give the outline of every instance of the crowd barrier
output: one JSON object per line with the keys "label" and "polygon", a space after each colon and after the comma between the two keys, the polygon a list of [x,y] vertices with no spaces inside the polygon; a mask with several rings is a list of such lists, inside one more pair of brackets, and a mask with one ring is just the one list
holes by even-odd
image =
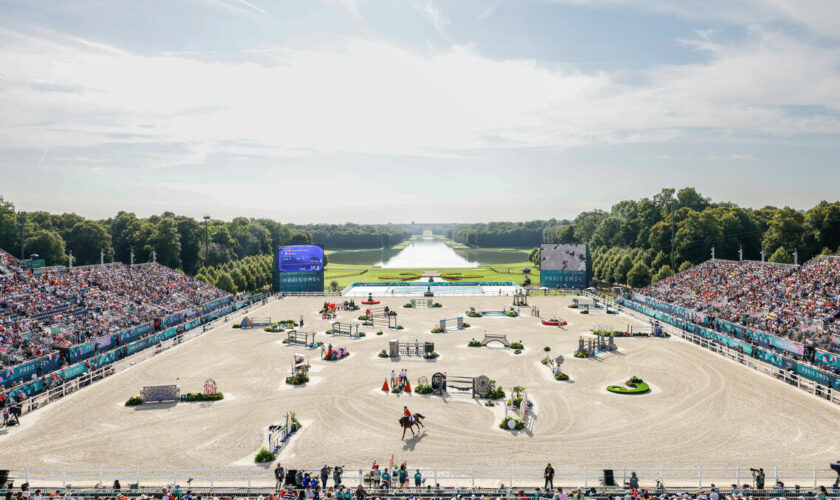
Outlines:
{"label": "crowd barrier", "polygon": [[[248,308],[252,303],[237,301],[232,305],[188,322],[183,330],[179,328],[172,328],[125,346],[120,350],[107,353],[86,362],[68,367],[51,375],[65,374],[66,383],[45,386],[43,381],[39,379],[20,388],[29,396],[22,405],[22,414],[28,413],[78,390],[96,381],[116,373],[174,345],[198,336],[205,331],[198,326],[207,325],[234,311]],[[254,303],[263,299],[261,295],[256,298]],[[145,358],[137,358],[145,352]],[[156,345],[157,349],[148,349]],[[48,383],[53,378],[48,376]]]}
{"label": "crowd barrier", "polygon": [[[750,338],[753,343],[767,347],[771,347],[788,352],[798,357],[802,357],[806,354],[804,344],[741,325],[719,319],[712,321],[705,314],[684,308],[646,296],[638,292],[633,292],[632,297],[633,301],[647,306],[675,317],[719,331],[724,331],[740,339]],[[822,350],[817,348],[813,362],[829,369],[840,368],[840,355]]]}
{"label": "crowd barrier", "polygon": [[809,380],[823,386],[827,389],[840,390],[840,376],[797,360],[789,358],[736,338],[670,315],[632,300],[618,299],[616,302],[627,308],[638,312],[684,331],[697,335],[742,352],[746,355],[784,370],[792,372]]}
{"label": "crowd barrier", "polygon": [[[192,329],[242,307],[246,302],[242,300],[234,301],[234,297],[228,296],[210,302],[194,310],[198,314],[208,311],[202,315],[152,335],[141,338],[154,330],[154,322],[147,322],[120,333],[102,337],[93,341],[72,347],[68,351],[70,365],[61,369],[62,359],[57,351],[41,358],[21,364],[6,370],[0,376],[0,383],[7,388],[14,387],[14,391],[21,391],[28,397],[45,390],[43,378],[61,375],[68,380],[76,377],[89,370],[95,369],[155,344],[173,337],[180,331]],[[31,379],[34,373],[38,379],[33,382],[18,384],[22,381]]]}
{"label": "crowd barrier", "polygon": [[[273,488],[275,481],[271,470],[260,467],[222,468],[64,468],[35,468],[9,469],[9,479],[18,484],[25,482],[30,483],[30,490],[37,488],[89,488],[98,485],[111,485],[117,479],[124,485],[136,485],[140,488],[156,488],[189,484],[189,488]],[[704,489],[714,484],[723,491],[731,491],[731,485],[753,485],[753,477],[748,467],[724,468],[692,467],[678,468],[664,467],[589,466],[572,468],[555,467],[554,487],[581,488],[601,487],[605,470],[611,471],[618,488],[622,491],[634,471],[638,475],[641,488],[653,489],[657,480],[668,488]],[[439,485],[446,487],[489,488],[531,488],[544,486],[543,468],[479,468],[475,467],[453,468],[409,467],[409,481],[413,485],[413,473],[419,469],[424,480],[423,487]],[[791,491],[797,485],[805,489],[814,489],[821,485],[830,487],[838,475],[826,467],[790,468],[765,467],[767,492],[773,491],[776,483],[781,480]],[[366,467],[343,466],[342,484],[353,487],[361,484],[365,487],[371,486]],[[317,478],[321,472],[317,469],[300,469]],[[287,468],[294,468],[293,464],[283,463]],[[327,486],[333,485],[331,474]]]}

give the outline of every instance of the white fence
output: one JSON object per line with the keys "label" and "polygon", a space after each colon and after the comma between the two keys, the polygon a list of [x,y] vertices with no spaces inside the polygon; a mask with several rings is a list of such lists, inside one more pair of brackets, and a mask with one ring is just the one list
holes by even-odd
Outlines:
{"label": "white fence", "polygon": [[[822,399],[840,405],[840,392],[829,387],[804,378],[789,370],[785,370],[771,364],[755,359],[728,346],[714,342],[704,337],[685,331],[667,323],[659,322],[665,331],[673,336],[681,338],[706,349],[719,354],[746,367],[777,379]],[[654,319],[644,314],[622,306],[615,305],[621,312],[644,321],[650,321]],[[594,297],[594,294],[588,294]]]}
{"label": "white fence", "polygon": [[[125,468],[121,469],[79,468],[42,469],[38,468],[10,469],[8,478],[18,484],[29,482],[31,488],[63,488],[108,487],[118,479],[124,488],[135,484],[143,489],[179,485],[183,487],[202,488],[272,488],[275,484],[272,470],[260,467],[242,468]],[[753,486],[753,478],[749,468],[714,468],[616,467],[555,468],[554,487],[602,487],[605,468],[613,471],[615,483],[621,488],[626,484],[632,472],[637,472],[641,487],[652,489],[658,479],[668,488],[706,488],[714,484],[721,488],[729,488],[732,484]],[[420,468],[424,486],[440,484],[445,487],[540,487],[544,485],[542,468]],[[797,485],[803,488],[815,488],[821,485],[830,486],[838,476],[826,467],[792,468],[765,468],[766,480],[765,487],[771,490],[777,481],[783,481],[787,489]],[[368,469],[356,469],[345,466],[341,484],[352,486],[360,484],[369,485],[364,475]],[[317,478],[319,469],[304,470]],[[328,482],[332,484],[331,475]]]}
{"label": "white fence", "polygon": [[[177,335],[154,347],[150,347],[110,364],[82,374],[78,377],[33,396],[23,402],[21,410],[24,415],[75,392],[98,381],[132,366],[175,346],[199,336],[209,330],[229,321],[233,317],[239,319],[253,309],[265,305],[260,301],[249,306]],[[278,299],[269,297],[266,303]]]}

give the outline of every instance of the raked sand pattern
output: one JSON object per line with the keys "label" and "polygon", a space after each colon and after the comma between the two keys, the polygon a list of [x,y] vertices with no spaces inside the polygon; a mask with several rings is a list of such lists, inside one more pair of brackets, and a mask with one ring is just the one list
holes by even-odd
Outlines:
{"label": "raked sand pattern", "polygon": [[[568,308],[570,297],[532,297],[529,302],[540,307],[544,317],[556,311],[570,323],[565,329],[544,326],[525,312],[520,318],[465,318],[472,328],[444,334],[429,333],[440,318],[461,316],[467,308],[497,309],[510,304],[510,297],[442,297],[443,309],[402,309],[405,299],[395,298],[382,301],[397,311],[405,330],[375,335],[376,329],[362,328],[369,335],[359,340],[318,334],[318,340],[349,348],[351,356],[336,363],[319,360],[319,351],[281,344],[282,334],[233,329],[229,323],[24,417],[22,427],[0,431],[0,462],[15,467],[219,467],[253,465],[253,455],[265,441],[266,428],[292,409],[305,425],[278,457],[287,465],[311,468],[327,463],[360,466],[374,460],[407,459],[413,467],[542,467],[549,458],[556,466],[715,467],[747,467],[759,464],[787,467],[824,466],[840,456],[840,409],[676,338],[617,339],[619,354],[601,354],[597,360],[572,358],[578,338],[599,324],[617,328],[643,324],[624,315],[582,314]],[[526,387],[536,406],[532,429],[513,434],[497,428],[504,409],[489,408],[461,393],[449,397],[385,394],[379,390],[392,369],[407,368],[411,383],[439,371],[462,376],[486,375],[509,391],[514,384]],[[182,392],[200,391],[206,378],[214,378],[226,399],[211,403],[152,404],[128,409],[122,403],[145,385],[179,383]],[[277,301],[251,312],[254,317],[270,316],[275,320],[305,316],[305,330],[326,331],[330,323],[319,318],[321,298],[292,298]],[[432,341],[441,357],[436,361],[380,359],[376,354],[392,339]],[[284,384],[294,353],[306,352],[312,364],[311,383],[297,388]],[[466,348],[471,337],[482,339],[484,332],[503,334],[526,345],[520,356],[500,347]],[[427,417],[425,431],[415,438],[402,440],[398,420],[404,404]],[[605,386],[623,382],[633,374],[643,378],[655,389],[644,397],[607,394]],[[564,369],[572,382],[557,382],[540,362],[545,345],[566,358]],[[352,321],[360,312],[340,312],[339,320]]]}

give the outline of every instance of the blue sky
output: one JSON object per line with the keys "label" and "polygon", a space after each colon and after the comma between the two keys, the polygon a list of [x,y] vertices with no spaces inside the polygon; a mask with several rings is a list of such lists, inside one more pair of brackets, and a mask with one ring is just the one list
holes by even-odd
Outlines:
{"label": "blue sky", "polygon": [[0,8],[0,194],[24,210],[74,211],[90,217],[106,217],[124,208],[143,216],[168,210],[199,217],[206,212],[221,219],[241,215],[297,222],[483,221],[573,217],[582,210],[608,208],[618,200],[653,195],[662,187],[691,185],[712,198],[755,207],[770,205],[806,208],[823,199],[836,200],[840,173],[840,2],[779,0],[522,0],[468,1],[322,0],[51,1],[6,0]]}

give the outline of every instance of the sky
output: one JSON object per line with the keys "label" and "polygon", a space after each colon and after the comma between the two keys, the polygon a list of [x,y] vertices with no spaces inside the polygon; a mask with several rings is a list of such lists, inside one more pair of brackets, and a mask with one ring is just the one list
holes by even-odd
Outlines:
{"label": "sky", "polygon": [[618,201],[652,196],[662,188],[691,186],[712,199],[757,208],[768,205],[804,208],[840,198],[840,2],[833,0],[172,0],[6,0],[0,6],[0,195],[22,208],[105,218],[123,209],[144,216],[169,211],[196,217],[265,217],[297,223],[469,222],[574,218],[580,211],[609,207]]}

